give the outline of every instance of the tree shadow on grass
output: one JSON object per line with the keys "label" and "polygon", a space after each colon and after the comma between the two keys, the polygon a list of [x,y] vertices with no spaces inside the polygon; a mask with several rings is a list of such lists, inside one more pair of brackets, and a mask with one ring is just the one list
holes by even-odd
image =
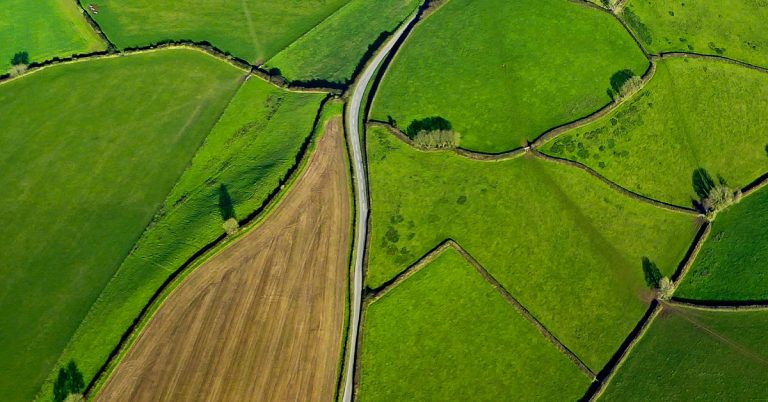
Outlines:
{"label": "tree shadow on grass", "polygon": [[235,212],[232,199],[227,189],[226,185],[221,184],[219,188],[219,208],[222,220],[226,221],[232,218],[235,218]]}
{"label": "tree shadow on grass", "polygon": [[60,368],[56,381],[54,384],[54,401],[61,402],[65,400],[71,394],[79,394],[84,390],[85,386],[83,376],[73,359],[64,367]]}

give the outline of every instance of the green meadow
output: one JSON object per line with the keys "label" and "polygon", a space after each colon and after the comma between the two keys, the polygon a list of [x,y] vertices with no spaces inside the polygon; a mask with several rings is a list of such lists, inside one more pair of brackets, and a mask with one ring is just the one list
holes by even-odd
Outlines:
{"label": "green meadow", "polygon": [[721,179],[734,189],[744,187],[768,171],[768,155],[766,151],[768,120],[762,110],[768,109],[768,74],[723,62],[681,58],[661,60],[654,76],[646,86],[615,110],[598,121],[559,136],[541,149],[548,154],[577,161],[590,167],[610,180],[637,193],[659,200],[691,208],[693,200],[699,200],[700,181],[694,181],[694,172],[702,168],[713,183]]}
{"label": "green meadow", "polygon": [[674,295],[678,297],[703,300],[723,300],[727,301],[752,300],[768,300],[768,232],[768,188],[764,188],[745,198],[738,204],[718,214],[710,234],[688,274]]}
{"label": "green meadow", "polygon": [[3,279],[0,294],[0,386],[7,400],[31,400],[76,328],[157,211],[242,80],[245,73],[201,52],[188,50],[168,50],[61,65],[48,68],[0,85],[0,128],[0,172],[0,205],[0,239],[0,275]]}
{"label": "green meadow", "polygon": [[371,233],[367,282],[370,287],[378,287],[413,263],[446,238],[456,240],[487,269],[546,326],[594,370],[600,370],[644,313],[649,293],[644,280],[642,258],[646,257],[657,264],[665,275],[670,275],[684,255],[697,229],[692,216],[668,211],[632,200],[578,169],[528,156],[497,162],[485,162],[468,159],[451,152],[423,152],[415,150],[382,128],[372,127],[368,130],[368,161],[371,197]]}
{"label": "green meadow", "polygon": [[622,13],[622,17],[648,49],[654,53],[665,52],[690,52],[728,57],[749,63],[768,67],[768,33],[765,29],[765,23],[768,19],[768,3],[761,0],[695,1],[635,0],[629,0]]}
{"label": "green meadow", "polygon": [[417,26],[402,47],[387,72],[374,102],[372,113],[374,119],[393,122],[404,130],[415,120],[435,116],[445,118],[462,137],[462,148],[486,152],[501,152],[519,147],[552,128],[589,115],[610,102],[611,77],[617,72],[629,69],[639,76],[647,70],[648,62],[641,51],[617,20],[604,12],[571,2],[559,0],[522,0],[513,2],[505,0],[450,0]]}
{"label": "green meadow", "polygon": [[120,48],[142,46],[168,39],[202,41],[207,41],[221,49],[253,63],[263,63],[336,12],[351,0],[314,0],[294,1],[272,0],[246,0],[234,2],[223,0],[194,0],[182,2],[171,0],[126,0],[120,1],[98,0],[80,0],[84,6],[93,5],[98,8],[98,14],[89,11],[111,40]]}
{"label": "green meadow", "polygon": [[284,77],[292,81],[303,81],[322,80],[343,83],[350,81],[364,54],[383,32],[393,32],[422,2],[418,0],[352,0],[338,11],[269,60],[265,66],[278,68]]}
{"label": "green meadow", "polygon": [[5,74],[10,67],[12,57],[18,52],[28,52],[30,62],[41,62],[56,57],[66,57],[77,54],[103,50],[107,47],[88,24],[81,10],[74,1],[64,0],[0,0],[0,75]]}
{"label": "green meadow", "polygon": [[742,312],[719,312],[703,311],[678,307],[665,307],[660,315],[653,323],[648,333],[640,340],[607,388],[602,401],[682,401],[700,400],[723,401],[756,401],[765,399],[768,378],[765,374],[768,363],[768,338],[764,335],[768,329],[768,311]]}
{"label": "green meadow", "polygon": [[[168,277],[198,251],[224,233],[223,222],[230,218],[242,220],[265,203],[272,192],[280,186],[289,169],[295,165],[302,145],[311,134],[314,121],[325,94],[290,92],[252,76],[240,88],[184,173],[170,192],[150,224],[99,297],[58,361],[62,365],[74,358],[87,381],[92,379],[133,321]],[[57,373],[53,370],[43,390],[43,395],[49,395]]]}
{"label": "green meadow", "polygon": [[361,357],[359,395],[361,401],[415,401],[456,400],[488,401],[509,400],[577,400],[591,382],[571,361],[545,338],[525,319],[456,251],[449,248],[435,260],[368,306],[365,317]]}

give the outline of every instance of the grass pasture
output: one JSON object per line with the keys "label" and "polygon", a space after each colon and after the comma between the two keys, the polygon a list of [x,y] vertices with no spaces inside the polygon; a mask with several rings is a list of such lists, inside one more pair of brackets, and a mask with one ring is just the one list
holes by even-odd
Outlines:
{"label": "grass pasture", "polygon": [[361,356],[359,397],[361,401],[401,401],[469,400],[476,401],[519,400],[577,400],[591,382],[570,360],[550,343],[501,296],[458,252],[449,248],[429,264],[368,306],[364,324]]}
{"label": "grass pasture", "polygon": [[6,400],[31,400],[90,307],[141,234],[238,87],[244,72],[201,52],[178,49],[85,61],[46,68],[0,85],[0,128],[0,172],[0,203],[4,206],[0,211],[0,275],[3,279],[0,294],[0,327],[3,333],[0,343],[0,387]]}
{"label": "grass pasture", "polygon": [[66,0],[0,0],[0,76],[10,68],[13,55],[18,52],[27,51],[31,62],[41,62],[56,57],[66,57],[74,54],[85,53],[106,49],[107,45],[96,34],[87,22],[81,10],[74,1]]}
{"label": "grass pasture", "polygon": [[568,1],[554,0],[524,0],[513,2],[502,0],[450,0],[417,26],[402,47],[383,79],[372,108],[372,118],[383,121],[394,120],[403,131],[413,120],[436,116],[446,118],[461,135],[463,148],[486,152],[501,152],[522,146],[552,128],[588,115],[609,103],[612,75],[627,68],[639,76],[647,70],[648,61],[620,23],[606,13]]}
{"label": "grass pasture", "polygon": [[740,203],[718,214],[710,234],[689,272],[675,294],[678,297],[702,300],[723,300],[727,301],[752,300],[768,300],[768,240],[768,188],[764,188],[744,199]]}
{"label": "grass pasture", "polygon": [[768,342],[765,334],[768,327],[768,311],[738,312],[721,312],[703,311],[678,307],[664,307],[662,313],[653,323],[648,333],[640,340],[607,388],[600,401],[680,401],[702,400],[723,401],[749,401],[764,400],[768,378],[765,374],[768,366]]}
{"label": "grass pasture", "polygon": [[[310,135],[317,112],[325,94],[289,92],[252,76],[240,88],[182,176],[167,196],[152,224],[143,234],[102,293],[75,334],[60,360],[63,364],[72,359],[76,360],[87,380],[93,377],[133,321],[167,277],[203,247],[224,233],[224,215],[231,215],[236,219],[243,219],[261,206],[293,165],[304,141]],[[44,392],[49,393],[56,373],[51,373]],[[224,199],[228,199],[228,205],[222,205]]]}
{"label": "grass pasture", "polygon": [[520,302],[593,370],[601,369],[645,311],[648,294],[642,270],[642,257],[649,257],[667,276],[672,273],[688,247],[697,229],[691,216],[671,212],[630,199],[578,169],[528,156],[505,161],[485,162],[467,159],[452,152],[420,152],[405,144],[384,129],[372,126],[368,131],[368,161],[371,197],[371,234],[367,282],[375,289],[413,263],[445,239],[451,238],[458,242],[504,285]]}
{"label": "grass pasture", "polygon": [[763,28],[768,20],[768,3],[761,0],[694,1],[636,0],[629,0],[623,12],[622,17],[648,49],[654,53],[679,51],[723,56],[768,68],[768,32]]}
{"label": "grass pasture", "polygon": [[338,11],[269,60],[265,67],[278,67],[284,77],[292,81],[303,81],[322,80],[340,83],[348,83],[369,46],[384,32],[391,32],[421,4],[421,0],[352,0]]}
{"label": "grass pasture", "polygon": [[305,0],[301,1],[261,0],[228,1],[224,0],[194,0],[182,2],[171,0],[128,0],[120,1],[98,0],[80,0],[84,6],[93,5],[98,8],[98,14],[89,11],[111,40],[120,48],[142,46],[168,39],[202,41],[207,41],[221,49],[253,63],[263,63],[348,3],[351,0]]}
{"label": "grass pasture", "polygon": [[696,169],[705,169],[714,182],[721,176],[732,188],[742,188],[768,171],[768,155],[765,150],[768,117],[759,111],[768,109],[768,74],[719,61],[675,58],[659,61],[655,75],[645,87],[615,110],[598,121],[556,137],[542,148],[543,152],[554,156],[575,160],[592,168],[602,175],[624,187],[648,197],[687,207],[692,207],[692,200],[699,200],[693,179]]}

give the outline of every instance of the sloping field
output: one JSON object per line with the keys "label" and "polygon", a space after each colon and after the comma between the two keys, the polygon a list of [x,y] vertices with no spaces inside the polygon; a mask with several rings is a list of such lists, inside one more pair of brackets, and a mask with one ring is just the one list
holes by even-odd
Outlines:
{"label": "sloping field", "polygon": [[199,399],[245,401],[332,400],[337,382],[338,359],[341,351],[348,272],[351,219],[348,167],[341,118],[336,118],[330,122],[306,170],[281,203],[263,224],[193,272],[165,301],[97,399],[108,401],[187,400]]}
{"label": "sloping field", "polygon": [[637,345],[608,387],[602,401],[682,401],[700,400],[723,401],[751,401],[764,400],[768,383],[768,339],[765,335],[768,325],[768,311],[742,312],[719,312],[703,311],[678,307],[665,307],[648,332]]}
{"label": "sloping field", "polygon": [[747,197],[738,204],[718,214],[709,237],[698,255],[694,264],[675,294],[678,297],[702,300],[724,300],[728,301],[749,300],[768,300],[768,229],[768,188],[764,188]]}
{"label": "sloping field", "polygon": [[166,50],[51,67],[1,85],[0,142],[0,189],[0,239],[0,277],[4,278],[0,287],[0,386],[6,400],[31,400],[71,336],[90,307],[141,234],[238,87],[245,73],[203,53],[189,50]]}
{"label": "sloping field", "polygon": [[591,381],[563,354],[552,345],[501,296],[458,252],[449,248],[428,265],[369,305],[365,317],[361,359],[359,397],[361,401],[436,401],[461,400],[484,401],[513,400],[577,400]]}
{"label": "sloping field", "polygon": [[352,0],[333,15],[283,50],[267,62],[266,66],[279,68],[283,76],[290,80],[308,81],[323,80],[345,83],[350,80],[361,59],[381,33],[394,31],[398,24],[402,21],[421,4],[421,0]]}
{"label": "sloping field", "polygon": [[73,0],[0,0],[0,75],[4,74],[10,66],[12,57],[18,52],[28,52],[30,62],[38,62],[57,57],[65,57],[81,53],[103,50],[107,47],[88,24],[81,10]]}
{"label": "sloping field", "polygon": [[573,2],[557,0],[449,0],[413,31],[388,70],[373,105],[372,118],[383,121],[393,120],[404,130],[413,120],[436,116],[446,118],[462,136],[462,147],[476,151],[501,152],[516,148],[552,128],[588,115],[610,102],[611,77],[621,70],[629,69],[641,76],[649,63],[624,28],[608,14]]}
{"label": "sloping field", "polygon": [[[320,104],[326,94],[289,92],[251,76],[240,88],[186,170],[165,200],[161,209],[97,300],[59,360],[62,365],[73,359],[78,363],[86,379],[90,380],[104,363],[125,332],[167,278],[200,250],[224,234],[223,222],[231,217],[241,221],[260,208],[281,185],[290,169],[295,166],[305,141],[311,135]],[[57,374],[56,370],[50,374],[44,393],[50,393]]]}
{"label": "sloping field", "polygon": [[610,180],[642,195],[691,208],[693,200],[699,200],[694,172],[702,168],[713,183],[722,177],[731,188],[742,188],[768,171],[768,155],[766,151],[768,117],[759,111],[768,109],[768,74],[722,62],[697,59],[676,58],[659,61],[656,73],[647,86],[610,114],[593,123],[560,136],[543,147],[543,152],[585,164]]}
{"label": "sloping field", "polygon": [[83,5],[93,5],[98,8],[98,15],[88,10],[112,41],[120,48],[142,46],[170,39],[180,40],[207,41],[218,47],[250,62],[261,63],[272,57],[351,0],[309,0],[295,1],[273,0],[244,0],[238,1],[216,0],[194,0],[181,2],[173,0],[126,0],[120,1],[98,0],[80,0]]}
{"label": "sloping field", "polygon": [[764,29],[768,16],[768,3],[763,0],[693,1],[629,0],[623,12],[622,17],[648,49],[656,53],[679,51],[723,56],[758,65],[768,67],[768,32]]}
{"label": "sloping field", "polygon": [[380,286],[447,238],[456,240],[506,287],[537,318],[594,370],[600,370],[643,314],[649,297],[643,275],[642,260],[644,256],[657,263],[664,274],[671,275],[689,245],[697,228],[692,216],[668,211],[630,199],[580,170],[528,156],[497,162],[486,162],[467,159],[452,152],[419,152],[382,129],[373,126],[368,132],[368,153],[372,209],[368,285],[374,288]]}

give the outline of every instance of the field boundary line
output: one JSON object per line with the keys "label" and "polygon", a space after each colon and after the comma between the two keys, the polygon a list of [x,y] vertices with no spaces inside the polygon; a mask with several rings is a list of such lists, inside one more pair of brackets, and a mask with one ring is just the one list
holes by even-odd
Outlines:
{"label": "field boundary line", "polygon": [[449,238],[440,243],[417,261],[375,290],[370,291],[367,301],[366,308],[372,303],[380,299],[413,275],[427,266],[448,249],[452,249],[459,253],[465,261],[471,265],[481,276],[487,284],[497,291],[502,298],[508,303],[546,339],[557,349],[567,357],[584,374],[592,380],[596,380],[596,374],[571,350],[564,344],[550,331],[489,272],[468,252],[454,240]]}
{"label": "field boundary line", "polygon": [[678,58],[687,58],[698,59],[721,62],[734,65],[760,72],[768,74],[768,68],[720,55],[712,55],[693,52],[677,51],[673,51],[671,52],[661,52],[651,56],[652,59],[659,60]]}
{"label": "field boundary line", "polygon": [[658,300],[654,299],[643,317],[636,326],[607,364],[598,374],[596,379],[588,389],[581,400],[590,402],[595,401],[602,395],[617,371],[622,367],[626,359],[629,354],[640,340],[647,332],[655,319],[661,311],[661,304]]}
{"label": "field boundary line", "polygon": [[533,148],[539,148],[560,135],[564,133],[584,126],[592,123],[604,117],[615,110],[626,102],[633,98],[635,94],[639,93],[654,77],[658,66],[653,61],[649,61],[649,65],[647,69],[641,77],[641,86],[633,95],[626,98],[621,98],[615,99],[603,107],[597,110],[589,115],[573,121],[550,129],[541,134],[529,144]]}
{"label": "field boundary line", "polygon": [[650,198],[634,192],[621,186],[598,173],[591,168],[578,162],[567,159],[551,156],[543,153],[532,147],[531,154],[536,158],[573,167],[581,170],[596,178],[616,191],[620,192],[626,196],[641,202],[674,212],[695,216],[702,216],[699,212],[691,208],[687,208],[668,203]]}
{"label": "field boundary line", "polygon": [[93,18],[89,12],[84,8],[82,3],[78,0],[73,0],[81,11],[84,17],[89,25],[94,31],[99,38],[106,43],[107,47],[106,51],[111,52],[115,51],[117,48],[114,43],[110,40],[99,24]]}
{"label": "field boundary line", "polygon": [[675,306],[706,311],[720,311],[724,312],[743,311],[759,311],[768,310],[768,300],[758,301],[748,300],[750,301],[719,301],[697,300],[673,297],[672,299],[665,301],[665,303],[671,306]]}
{"label": "field boundary line", "polygon": [[436,153],[452,151],[460,156],[475,160],[484,161],[500,161],[514,159],[528,152],[528,148],[524,147],[516,148],[510,151],[496,154],[477,152],[458,147],[441,149],[425,150],[417,148],[409,137],[399,129],[393,126],[388,123],[377,120],[368,120],[367,126],[372,127],[378,127],[388,130],[394,136],[414,149],[421,152]]}
{"label": "field boundary line", "polygon": [[673,290],[676,290],[691,268],[710,233],[713,225],[708,220],[704,220],[697,233],[684,258],[679,265],[678,268],[671,278],[670,277],[673,286]]}
{"label": "field boundary line", "polygon": [[282,200],[307,167],[310,157],[315,150],[311,147],[320,137],[320,125],[322,121],[322,113],[325,106],[334,96],[330,94],[320,103],[312,129],[304,141],[296,157],[296,162],[286,173],[261,206],[240,221],[241,227],[240,231],[234,236],[221,235],[213,241],[205,245],[189,258],[171,274],[155,292],[139,314],[125,332],[105,362],[87,385],[83,394],[88,398],[98,394],[137,339],[143,334],[143,330],[166,300],[186,278],[198,268],[246,235],[256,229],[270,214]]}
{"label": "field boundary line", "polygon": [[768,185],[768,173],[765,173],[751,183],[746,186],[742,189],[742,198],[753,194],[759,191]]}

